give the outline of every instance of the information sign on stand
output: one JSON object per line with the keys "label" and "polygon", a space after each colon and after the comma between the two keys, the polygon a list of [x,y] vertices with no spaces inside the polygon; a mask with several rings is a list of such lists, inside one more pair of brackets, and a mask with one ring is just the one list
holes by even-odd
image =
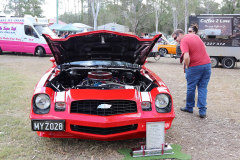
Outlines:
{"label": "information sign on stand", "polygon": [[165,122],[147,122],[146,125],[146,143],[144,142],[140,142],[140,148],[132,148],[132,152],[131,153],[132,157],[138,157],[151,156],[158,155],[173,154],[173,150],[171,146],[165,143]]}
{"label": "information sign on stand", "polygon": [[165,127],[165,123],[163,122],[147,122],[146,125],[146,149],[162,149],[162,145],[165,144],[165,136],[164,138],[165,133],[164,129]]}

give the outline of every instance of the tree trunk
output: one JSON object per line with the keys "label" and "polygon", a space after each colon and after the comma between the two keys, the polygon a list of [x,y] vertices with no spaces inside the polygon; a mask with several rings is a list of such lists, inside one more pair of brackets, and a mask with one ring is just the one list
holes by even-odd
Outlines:
{"label": "tree trunk", "polygon": [[101,1],[97,0],[96,5],[96,11],[95,9],[95,5],[94,0],[91,0],[92,11],[93,15],[94,23],[94,31],[98,30],[97,29],[97,19],[100,7],[100,2]]}
{"label": "tree trunk", "polygon": [[74,6],[75,16],[76,18],[76,5],[75,0],[74,1]]}
{"label": "tree trunk", "polygon": [[154,6],[155,10],[155,16],[156,20],[155,18],[156,31],[156,35],[158,32],[158,14],[157,5]]}
{"label": "tree trunk", "polygon": [[81,21],[83,21],[83,0],[81,0]]}
{"label": "tree trunk", "polygon": [[187,33],[187,25],[188,13],[187,8],[188,4],[188,0],[185,0],[185,33]]}
{"label": "tree trunk", "polygon": [[65,14],[66,12],[66,0],[64,0],[64,2],[65,6],[64,4],[65,10]]}
{"label": "tree trunk", "polygon": [[68,13],[69,11],[69,0],[68,1]]}

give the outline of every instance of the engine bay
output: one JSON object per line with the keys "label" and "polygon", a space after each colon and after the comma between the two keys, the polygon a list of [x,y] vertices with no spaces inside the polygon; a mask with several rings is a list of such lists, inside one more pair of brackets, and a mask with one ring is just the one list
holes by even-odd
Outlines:
{"label": "engine bay", "polygon": [[149,91],[156,87],[158,87],[158,85],[154,83],[151,79],[146,77],[141,74],[139,70],[113,69],[86,69],[75,67],[71,67],[73,68],[68,68],[61,71],[57,68],[54,69],[52,74],[48,80],[46,86],[51,88],[55,91],[58,92],[65,91],[71,89],[135,89],[139,91]]}

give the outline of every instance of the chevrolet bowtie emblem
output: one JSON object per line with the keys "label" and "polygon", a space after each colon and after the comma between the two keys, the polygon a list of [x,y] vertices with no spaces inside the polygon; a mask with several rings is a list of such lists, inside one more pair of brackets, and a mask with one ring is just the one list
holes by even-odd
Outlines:
{"label": "chevrolet bowtie emblem", "polygon": [[111,108],[112,105],[108,104],[101,104],[96,108],[99,109],[107,109]]}

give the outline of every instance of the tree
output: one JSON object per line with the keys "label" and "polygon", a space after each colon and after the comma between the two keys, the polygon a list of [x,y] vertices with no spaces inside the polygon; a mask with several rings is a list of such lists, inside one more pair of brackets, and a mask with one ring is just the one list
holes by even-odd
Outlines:
{"label": "tree", "polygon": [[159,28],[159,21],[162,15],[165,10],[164,11],[165,4],[166,6],[165,0],[151,0],[149,3],[154,7],[155,15],[155,29],[156,33],[160,30],[158,30]]}
{"label": "tree", "polygon": [[20,17],[24,16],[24,3],[23,5],[24,1],[25,0],[9,0],[9,2],[7,6],[8,8],[11,12],[15,12],[15,16],[19,16]]}
{"label": "tree", "polygon": [[93,29],[94,27],[94,31],[97,30],[97,19],[100,7],[101,2],[99,1],[101,0],[95,0],[97,1],[91,0],[92,13],[93,15],[94,25]]}
{"label": "tree", "polygon": [[[178,26],[183,19],[184,17],[183,13],[182,15],[183,12],[176,12],[179,11],[183,11],[184,6],[182,2],[182,0],[169,0],[168,3],[171,7],[172,5],[171,13],[172,11],[173,19],[173,30],[175,30],[179,27]],[[181,19],[179,18],[182,17]]]}
{"label": "tree", "polygon": [[15,13],[15,16],[19,16],[22,17],[26,14],[28,14],[34,16],[42,17],[43,10],[41,9],[40,4],[41,6],[44,2],[45,4],[45,0],[9,0],[8,4],[7,6],[9,10]]}
{"label": "tree", "polygon": [[151,7],[142,3],[142,0],[121,0],[122,6],[123,7],[119,8],[121,10],[121,14],[127,21],[127,23],[129,27],[130,31],[134,32],[135,34],[137,31],[137,29],[139,29],[145,26],[149,25],[150,21],[149,19],[145,19],[145,21],[143,21],[146,16],[151,13],[152,13],[152,10],[148,8]]}
{"label": "tree", "polygon": [[204,12],[207,14],[213,14],[217,12],[220,5],[220,4],[216,2],[213,0],[203,0]]}
{"label": "tree", "polygon": [[1,3],[0,8],[0,14],[3,14],[10,13],[9,9],[8,11],[7,8],[8,0],[1,0],[0,5]]}
{"label": "tree", "polygon": [[44,3],[45,3],[45,0],[28,0],[28,2],[24,4],[27,6],[27,3],[29,3],[31,10],[30,8],[31,13],[30,14],[34,16],[41,17],[42,17],[43,10],[42,10],[40,6]]}
{"label": "tree", "polygon": [[237,10],[239,6],[239,2],[240,4],[239,0],[223,0],[223,7],[221,9],[221,13],[224,14],[234,14],[235,12],[235,10]]}

